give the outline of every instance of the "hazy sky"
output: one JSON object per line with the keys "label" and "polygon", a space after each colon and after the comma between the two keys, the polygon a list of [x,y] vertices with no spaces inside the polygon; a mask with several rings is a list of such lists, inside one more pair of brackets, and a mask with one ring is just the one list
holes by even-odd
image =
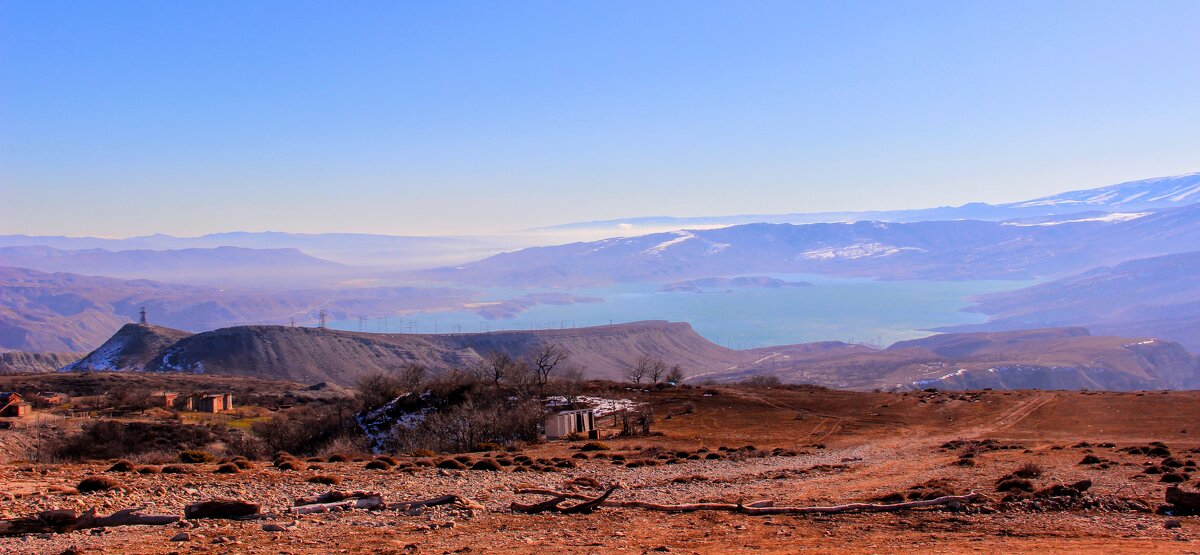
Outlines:
{"label": "hazy sky", "polygon": [[0,233],[123,235],[150,233],[195,234],[224,230],[345,231],[411,234],[470,233],[637,215],[702,215],[916,207],[1019,199],[1133,179],[1200,171],[1200,1],[971,2],[494,2],[68,2],[0,1]]}

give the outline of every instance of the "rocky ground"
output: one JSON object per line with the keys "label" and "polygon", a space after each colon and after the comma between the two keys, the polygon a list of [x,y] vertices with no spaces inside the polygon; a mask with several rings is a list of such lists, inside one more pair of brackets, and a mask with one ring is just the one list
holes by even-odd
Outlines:
{"label": "rocky ground", "polygon": [[[1200,443],[1188,437],[1186,425],[1194,422],[1200,400],[1195,394],[1103,396],[1078,393],[873,394],[731,389],[672,394],[658,400],[662,437],[603,440],[608,450],[582,451],[583,442],[532,445],[513,452],[472,453],[468,465],[483,459],[511,462],[497,471],[447,469],[413,464],[426,460],[401,456],[385,469],[366,469],[367,461],[304,461],[300,470],[282,470],[263,460],[236,474],[216,474],[217,463],[186,465],[187,474],[108,472],[111,462],[53,465],[7,464],[0,467],[4,493],[0,519],[54,508],[113,510],[143,506],[146,513],[182,514],[184,505],[208,498],[237,498],[261,503],[265,518],[250,520],[191,520],[165,526],[118,527],[0,539],[0,551],[7,553],[261,553],[538,553],[887,552],[1200,552],[1200,517],[1154,514],[1164,504],[1165,474],[1179,474],[1185,491],[1197,490]],[[510,510],[510,503],[542,501],[546,496],[519,494],[517,489],[534,487],[596,495],[598,485],[622,484],[611,499],[664,503],[773,501],[776,506],[823,506],[855,501],[882,502],[976,492],[983,496],[966,507],[921,509],[895,513],[755,516],[725,512],[666,513],[606,506],[589,515],[523,514]],[[417,510],[354,511],[296,516],[286,514],[294,498],[333,490],[372,490],[392,503],[456,493],[483,505],[483,509],[448,505]],[[117,480],[117,489],[78,494],[79,480],[96,474]],[[1029,462],[1040,470],[1024,484],[997,485]],[[306,482],[317,474],[339,477],[337,486]]]}

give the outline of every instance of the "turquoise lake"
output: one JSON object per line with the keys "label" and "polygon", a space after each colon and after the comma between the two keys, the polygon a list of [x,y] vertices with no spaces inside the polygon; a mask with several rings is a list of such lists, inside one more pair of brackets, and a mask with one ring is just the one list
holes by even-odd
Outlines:
{"label": "turquoise lake", "polygon": [[[488,290],[484,300],[503,300],[540,292],[570,293],[578,296],[603,298],[603,302],[534,306],[510,319],[486,319],[470,310],[408,313],[365,322],[363,331],[381,331],[419,333],[444,333],[593,326],[642,320],[663,320],[687,322],[708,340],[737,349],[828,340],[879,344],[885,346],[892,342],[931,335],[926,329],[943,326],[984,322],[984,315],[962,312],[972,295],[1021,288],[1033,282],[1001,281],[878,281],[805,275],[772,275],[783,280],[814,282],[813,287],[745,288],[703,293],[658,291],[662,284],[637,284],[567,290]],[[333,322],[332,328],[359,330],[358,320]]]}

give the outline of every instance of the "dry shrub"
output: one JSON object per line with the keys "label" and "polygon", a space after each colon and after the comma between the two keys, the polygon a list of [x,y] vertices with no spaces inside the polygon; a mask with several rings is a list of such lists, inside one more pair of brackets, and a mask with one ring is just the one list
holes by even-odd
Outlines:
{"label": "dry shrub", "polygon": [[140,474],[158,474],[162,472],[162,468],[157,466],[142,466],[137,468],[136,472]]}
{"label": "dry shrub", "polygon": [[190,474],[194,472],[191,469],[185,466],[179,465],[166,465],[160,470],[164,474]]}
{"label": "dry shrub", "polygon": [[606,451],[611,449],[608,445],[602,442],[589,442],[580,447],[580,451]]}
{"label": "dry shrub", "polygon": [[80,493],[88,493],[101,491],[105,491],[118,488],[121,484],[114,478],[106,476],[91,476],[85,478],[79,482],[76,488]]}
{"label": "dry shrub", "polygon": [[342,480],[338,477],[333,475],[323,474],[308,477],[305,481],[309,483],[313,483],[327,485],[338,485]]}
{"label": "dry shrub", "polygon": [[453,458],[449,458],[441,461],[436,464],[437,468],[445,469],[458,470],[464,470],[468,467],[458,460]]}
{"label": "dry shrub", "polygon": [[502,449],[501,445],[497,443],[493,442],[483,442],[476,444],[472,450],[474,452],[479,452],[498,451]]}
{"label": "dry shrub", "polygon": [[236,464],[231,462],[219,465],[214,472],[220,474],[237,474],[241,472],[241,468]]}
{"label": "dry shrub", "polygon": [[486,458],[478,461],[471,465],[470,470],[487,471],[497,472],[503,469],[501,465],[495,460]]}
{"label": "dry shrub", "polygon": [[1011,474],[1016,477],[1030,479],[1040,477],[1043,473],[1043,469],[1039,466],[1031,462],[1027,462],[1022,465]]}
{"label": "dry shrub", "polygon": [[414,449],[410,454],[414,457],[428,458],[436,456],[436,453],[430,450],[426,449]]}
{"label": "dry shrub", "polygon": [[389,470],[393,466],[382,460],[372,460],[367,463],[364,468],[370,470]]}
{"label": "dry shrub", "polygon": [[375,461],[376,460],[382,461],[392,466],[396,466],[399,462],[398,460],[390,456],[383,455],[375,457]]}
{"label": "dry shrub", "polygon": [[335,453],[327,457],[328,462],[333,463],[338,463],[349,462],[353,459],[350,456],[344,453]]}
{"label": "dry shrub", "polygon": [[179,462],[187,464],[198,464],[211,462],[215,460],[215,457],[209,452],[201,450],[187,450],[179,453]]}
{"label": "dry shrub", "polygon": [[288,460],[281,461],[275,465],[279,470],[284,471],[300,471],[304,469],[303,464],[293,458]]}
{"label": "dry shrub", "polygon": [[1104,461],[1095,455],[1089,455],[1084,456],[1078,464],[1083,465],[1087,465],[1098,464]]}
{"label": "dry shrub", "polygon": [[1034,489],[1032,484],[1029,480],[1020,478],[1010,478],[1001,480],[996,484],[996,492],[1017,491],[1032,492]]}
{"label": "dry shrub", "polygon": [[129,472],[134,470],[135,466],[133,462],[126,459],[122,459],[115,462],[106,472]]}

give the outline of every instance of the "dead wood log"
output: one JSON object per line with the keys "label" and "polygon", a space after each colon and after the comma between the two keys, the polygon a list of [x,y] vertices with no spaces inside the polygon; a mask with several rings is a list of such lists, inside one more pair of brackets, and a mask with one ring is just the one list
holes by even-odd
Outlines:
{"label": "dead wood log", "polygon": [[483,505],[471,499],[455,494],[450,494],[426,500],[403,502],[392,504],[387,504],[385,508],[395,510],[410,510],[433,506],[437,506],[451,504],[456,504],[463,508],[481,511],[486,509]]}
{"label": "dead wood log", "polygon": [[341,501],[325,503],[316,503],[293,507],[288,510],[294,514],[301,514],[322,513],[355,509],[364,509],[371,510],[384,508],[385,506],[382,496],[378,495],[364,497],[355,497]]}
{"label": "dead wood log", "polygon": [[568,497],[564,495],[560,495],[549,500],[537,503],[529,504],[523,504],[515,501],[510,504],[510,509],[516,512],[528,514],[538,514],[544,512],[558,510],[558,505],[566,501]]}
{"label": "dead wood log", "polygon": [[260,513],[261,504],[231,499],[212,499],[187,505],[184,510],[184,516],[188,519],[237,519],[255,516]]}
{"label": "dead wood log", "polygon": [[[978,498],[979,494],[973,493],[959,496],[945,496],[934,499],[887,504],[855,503],[824,507],[774,507],[771,501],[758,501],[750,504],[730,503],[708,503],[662,504],[640,501],[616,501],[608,500],[601,502],[603,506],[667,512],[692,512],[708,510],[735,512],[751,515],[798,514],[833,514],[855,512],[890,512],[929,507],[950,505],[967,503]],[[590,500],[591,498],[582,495],[535,488],[517,489],[518,494],[537,494],[554,496],[556,498]]]}
{"label": "dead wood log", "polygon": [[138,507],[118,511],[106,516],[98,516],[93,508],[81,514],[71,510],[50,510],[37,513],[31,516],[8,520],[0,520],[0,536],[11,536],[34,533],[63,533],[81,529],[135,525],[165,525],[179,521],[181,517],[174,515],[146,515],[139,512],[143,507]]}
{"label": "dead wood log", "polygon": [[1165,495],[1166,502],[1176,508],[1177,512],[1189,514],[1200,514],[1200,492],[1185,492],[1175,485],[1167,488]]}
{"label": "dead wood log", "polygon": [[382,494],[362,490],[348,491],[338,491],[334,490],[323,494],[311,496],[299,497],[294,500],[293,506],[297,507],[306,505],[330,503],[339,502],[351,499],[374,497],[378,497]]}
{"label": "dead wood log", "polygon": [[569,507],[561,508],[560,510],[562,514],[590,514],[604,503],[613,492],[620,488],[618,486],[612,486],[601,495],[593,499],[588,500]]}

